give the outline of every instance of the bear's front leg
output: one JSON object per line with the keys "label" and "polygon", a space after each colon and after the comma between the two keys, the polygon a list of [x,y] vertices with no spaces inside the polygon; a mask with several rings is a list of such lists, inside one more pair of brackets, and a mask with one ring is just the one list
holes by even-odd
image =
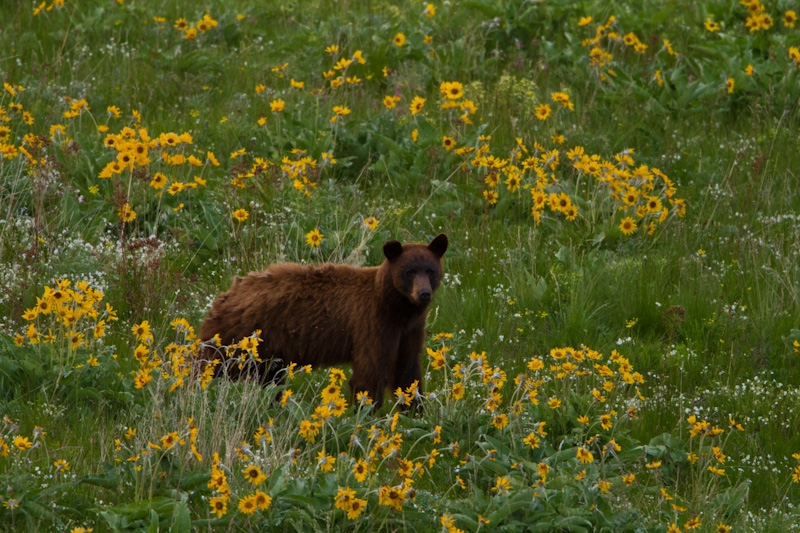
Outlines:
{"label": "bear's front leg", "polygon": [[357,394],[361,392],[367,392],[372,400],[376,413],[382,405],[386,387],[391,383],[391,374],[395,366],[398,341],[393,339],[384,339],[383,343],[365,343],[364,346],[357,347],[353,357],[352,374],[350,381],[351,401],[357,405]]}
{"label": "bear's front leg", "polygon": [[401,338],[398,349],[397,361],[392,384],[392,392],[400,386],[405,392],[416,380],[417,384],[417,395],[413,402],[412,407],[418,410],[421,406],[420,399],[423,391],[420,358],[424,343],[424,324],[411,329]]}

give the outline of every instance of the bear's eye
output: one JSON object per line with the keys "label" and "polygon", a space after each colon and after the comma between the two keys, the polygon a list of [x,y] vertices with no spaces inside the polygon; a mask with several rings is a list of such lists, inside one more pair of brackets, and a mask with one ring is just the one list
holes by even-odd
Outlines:
{"label": "bear's eye", "polygon": [[409,270],[406,272],[406,276],[409,278],[411,278],[415,276],[416,275],[416,271],[414,270]]}
{"label": "bear's eye", "polygon": [[429,276],[433,276],[434,275],[434,271],[432,269],[428,269],[427,271],[427,275]]}

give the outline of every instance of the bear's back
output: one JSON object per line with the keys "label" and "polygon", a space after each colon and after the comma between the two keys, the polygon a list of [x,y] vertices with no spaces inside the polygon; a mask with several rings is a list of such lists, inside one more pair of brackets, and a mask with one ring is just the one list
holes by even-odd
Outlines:
{"label": "bear's back", "polygon": [[322,264],[318,266],[286,263],[273,265],[263,271],[253,272],[242,278],[237,278],[230,290],[220,296],[209,314],[209,333],[223,331],[222,343],[236,342],[260,328],[265,353],[302,364],[328,364],[346,362],[351,356],[354,342],[353,334],[366,326],[374,315],[376,267],[360,268],[347,265]]}
{"label": "bear's back", "polygon": [[374,283],[377,267],[358,267],[347,265],[326,263],[319,265],[305,265],[294,263],[282,263],[273,265],[262,271],[250,272],[248,275],[254,282],[277,286],[284,288],[293,288],[299,285],[304,287],[311,286],[320,289],[335,289],[341,286],[350,287],[359,285],[364,286]]}

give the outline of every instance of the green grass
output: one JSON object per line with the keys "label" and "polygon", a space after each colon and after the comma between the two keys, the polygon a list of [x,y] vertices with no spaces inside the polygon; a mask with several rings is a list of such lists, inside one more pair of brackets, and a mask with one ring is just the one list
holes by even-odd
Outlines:
{"label": "green grass", "polygon": [[[628,530],[663,532],[699,517],[700,530],[788,531],[797,529],[798,468],[800,399],[796,341],[800,342],[800,194],[797,187],[798,62],[791,58],[800,36],[783,22],[786,4],[765,5],[773,26],[750,33],[746,6],[717,1],[529,3],[521,0],[434,3],[435,17],[420,2],[207,2],[67,2],[34,15],[35,4],[1,5],[0,65],[0,143],[8,156],[0,160],[0,434],[0,486],[0,530],[44,530],[164,528],[226,530],[434,530],[445,513],[463,530]],[[280,407],[273,390],[217,380],[206,390],[164,351],[174,342],[191,361],[192,343],[169,324],[182,317],[197,329],[214,297],[235,277],[280,261],[380,264],[385,240],[425,242],[441,231],[449,235],[445,280],[429,313],[429,348],[446,347],[447,370],[427,369],[425,412],[416,416],[354,409],[321,423],[314,443],[297,434],[302,420],[311,421],[328,376],[321,368],[290,381],[291,401]],[[633,164],[663,171],[687,206],[683,217],[657,177],[654,192],[669,213],[653,227],[612,196],[609,185],[574,168],[567,152],[577,146],[620,169],[615,157],[632,150]],[[84,346],[69,347],[71,331],[52,315],[22,318],[58,279],[81,280],[104,294],[76,327],[86,335]],[[139,126],[151,137],[188,132],[193,140],[176,148],[149,147],[150,163],[103,179],[99,175],[118,152],[103,145],[108,135]],[[606,404],[593,399],[605,380],[589,359],[570,359],[589,374],[558,377],[551,348],[597,349],[605,365],[615,349],[643,376],[643,383],[626,384],[617,372]],[[548,193],[565,193],[578,211],[575,221],[545,206],[537,224],[531,212],[538,175],[523,170],[520,189],[507,186],[509,167],[535,155],[546,166],[544,151],[558,150],[559,164],[544,171]],[[469,365],[474,351],[507,375],[499,407],[486,406],[492,392],[473,361],[462,401],[450,398],[456,364]],[[365,482],[355,481],[349,469],[378,443],[367,431],[372,425],[404,442]],[[253,491],[240,472],[253,462],[269,476],[260,488],[274,499],[269,509],[245,516],[236,506]],[[232,491],[226,514],[211,514],[209,500],[223,493],[208,485],[215,452]],[[325,73],[358,49],[367,62],[346,67],[360,82],[333,87]],[[477,112],[442,108],[441,83],[458,81]],[[338,489],[350,486],[367,507],[356,520],[334,506]],[[138,361],[132,327],[147,319],[153,330],[151,353]],[[380,487],[404,485],[417,492],[398,509],[382,504]],[[206,11],[219,24],[191,40],[173,25],[183,17],[193,26]],[[479,150],[508,161],[494,186],[488,164],[473,163]],[[599,46],[610,62],[597,68],[591,64],[592,37],[614,16]],[[690,414],[726,431],[717,436],[691,436]],[[400,456],[425,467],[410,486],[397,471]],[[304,195],[286,163],[308,157]],[[185,442],[170,451],[147,447],[176,430]],[[521,373],[537,381],[538,405],[513,380]],[[42,335],[50,325],[55,342],[34,344],[25,335],[32,322]],[[200,166],[166,164],[161,152],[197,157]],[[322,473],[316,459],[320,450],[337,456],[337,468]],[[524,443],[538,421],[547,423],[538,449]],[[272,420],[273,442],[257,445],[253,434]],[[90,109],[70,119],[67,99],[85,99]],[[619,228],[624,216],[634,216],[639,228],[629,237]],[[194,420],[200,461],[190,452],[189,418]],[[325,235],[319,248],[307,245],[305,235],[315,228]],[[575,455],[579,446],[591,450],[596,460],[583,466]],[[160,195],[149,183],[157,171],[169,180]],[[146,367],[152,382],[136,389],[133,378]],[[622,450],[604,457],[600,451],[613,437]],[[647,48],[640,52],[622,41],[630,32]],[[555,92],[568,93],[572,111],[551,99]],[[611,428],[601,428],[599,416],[617,409]],[[198,187],[169,194],[169,184],[199,183]],[[419,115],[408,110],[415,96],[427,99]],[[445,151],[444,136],[472,152]],[[136,219],[124,223],[118,212],[127,202]],[[105,336],[96,340],[91,331],[105,318]],[[510,418],[505,429],[491,425],[501,412]],[[35,446],[23,451],[13,442],[26,436]],[[394,110],[383,105],[386,95],[401,97]],[[535,115],[543,103],[553,111],[545,121]],[[351,109],[332,123],[334,105]],[[374,231],[362,224],[371,215],[381,221]],[[240,223],[231,214],[243,207],[250,216]],[[69,472],[56,471],[55,460],[68,460]],[[270,110],[275,99],[286,102],[282,113]],[[543,369],[527,369],[533,358],[543,359]],[[117,322],[106,315],[106,301],[117,311]],[[705,30],[706,19],[720,24],[720,31]],[[392,40],[401,31],[407,40],[400,48]],[[441,426],[441,442],[433,443],[434,427]],[[551,468],[542,483],[538,464]],[[727,457],[714,459],[714,445]]]}

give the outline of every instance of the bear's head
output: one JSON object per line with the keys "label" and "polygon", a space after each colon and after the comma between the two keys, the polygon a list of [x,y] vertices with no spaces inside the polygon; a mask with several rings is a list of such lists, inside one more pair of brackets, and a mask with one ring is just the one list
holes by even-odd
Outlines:
{"label": "bear's head", "polygon": [[446,234],[440,234],[427,245],[423,244],[402,244],[397,241],[389,241],[385,243],[383,249],[388,265],[393,286],[399,292],[411,303],[419,307],[426,307],[431,300],[433,293],[438,287],[443,275],[441,259],[447,249],[448,241]]}

